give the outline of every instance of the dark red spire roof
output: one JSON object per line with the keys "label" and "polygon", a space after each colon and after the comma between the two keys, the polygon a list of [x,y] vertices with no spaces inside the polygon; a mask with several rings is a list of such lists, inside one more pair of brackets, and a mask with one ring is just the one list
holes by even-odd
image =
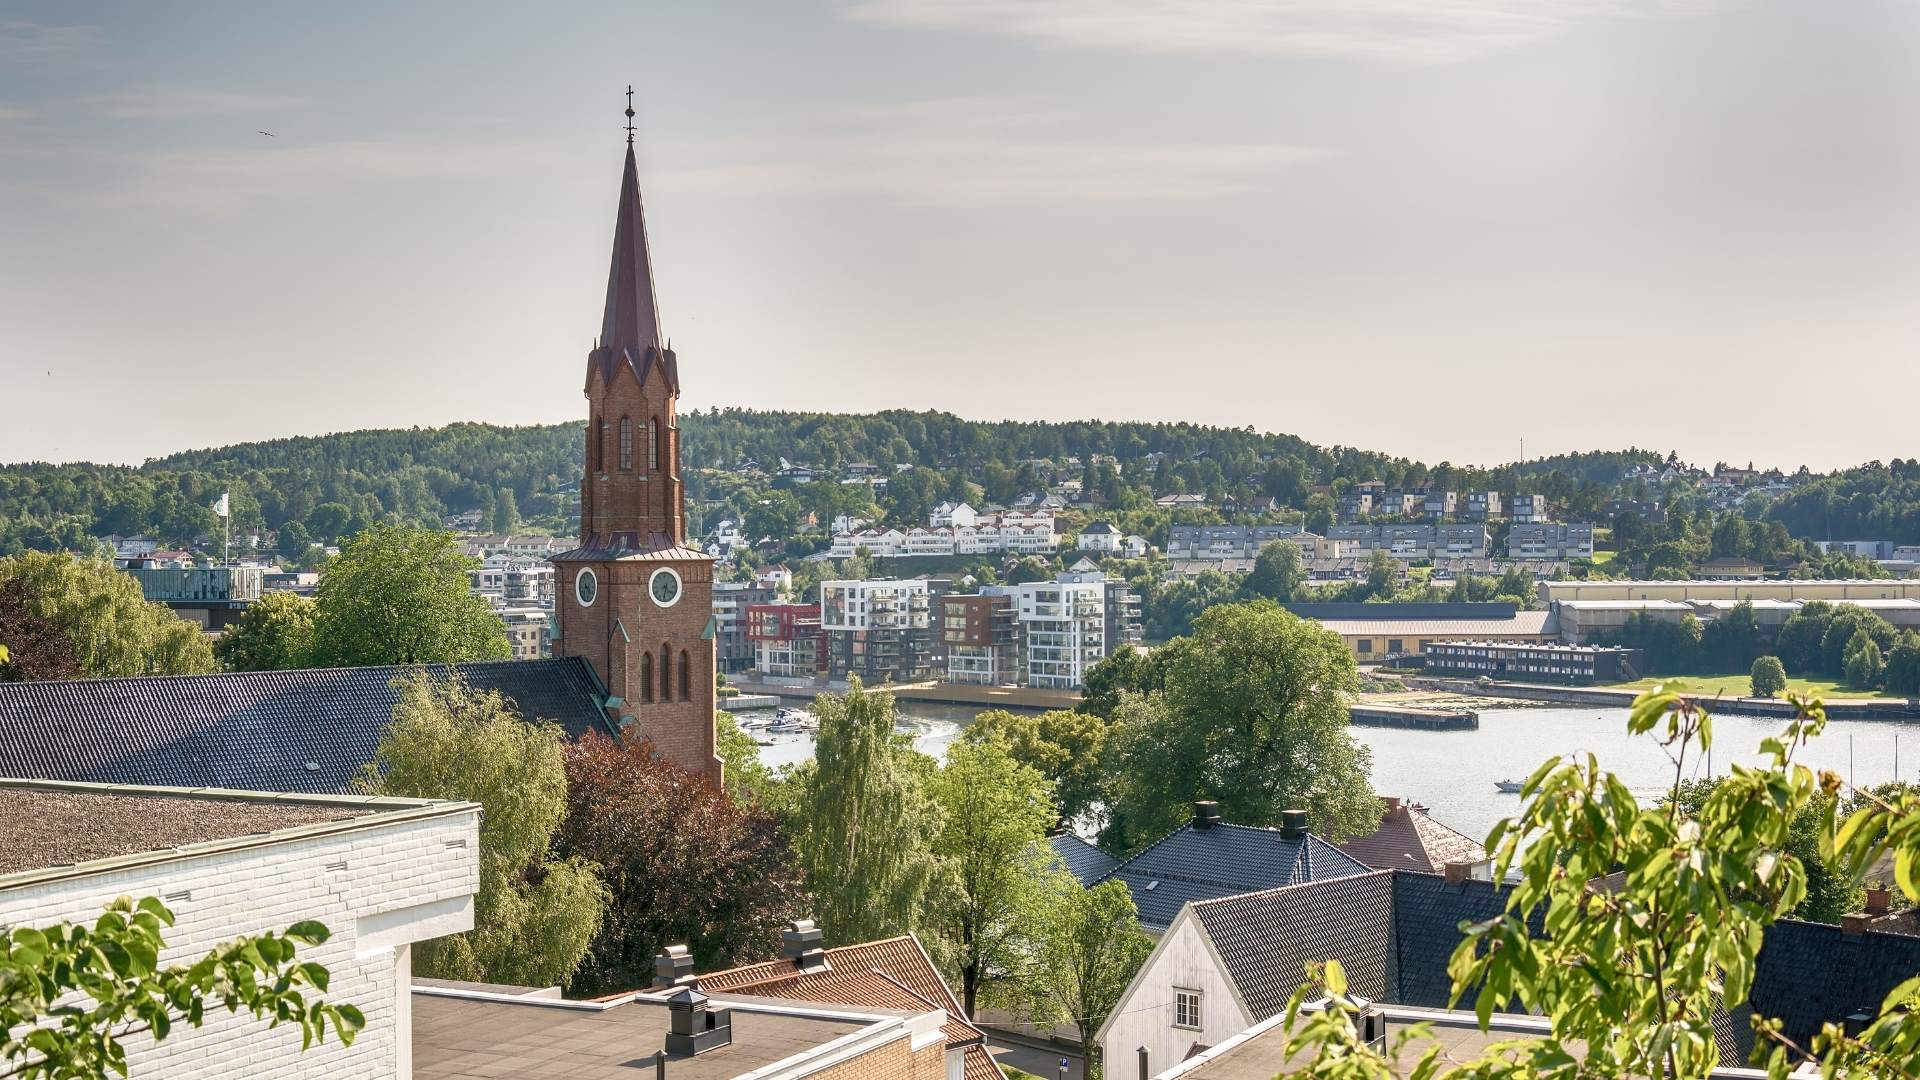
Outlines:
{"label": "dark red spire roof", "polygon": [[595,355],[602,378],[610,378],[617,363],[631,363],[643,384],[653,363],[662,362],[669,385],[677,392],[677,371],[671,354],[665,350],[660,331],[649,249],[632,145],[626,151],[600,342]]}

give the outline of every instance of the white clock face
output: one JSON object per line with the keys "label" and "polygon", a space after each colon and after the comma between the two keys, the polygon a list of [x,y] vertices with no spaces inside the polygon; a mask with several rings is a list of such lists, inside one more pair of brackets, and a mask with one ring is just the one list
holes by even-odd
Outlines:
{"label": "white clock face", "polygon": [[681,598],[682,590],[681,579],[675,571],[669,568],[662,568],[655,571],[650,578],[649,591],[652,599],[656,605],[662,608],[671,607]]}
{"label": "white clock face", "polygon": [[591,607],[597,597],[597,576],[592,569],[583,568],[576,577],[576,597],[581,607]]}

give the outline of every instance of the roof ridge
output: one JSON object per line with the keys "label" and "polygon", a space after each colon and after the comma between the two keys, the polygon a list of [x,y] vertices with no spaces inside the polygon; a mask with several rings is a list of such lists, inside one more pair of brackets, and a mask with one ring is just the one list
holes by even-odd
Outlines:
{"label": "roof ridge", "polygon": [[1349,881],[1355,878],[1376,876],[1407,872],[1397,868],[1369,869],[1363,872],[1336,877],[1289,883],[1284,885],[1221,897],[1189,901],[1188,905],[1198,913],[1201,908],[1260,899],[1289,890],[1320,886],[1336,881]]}

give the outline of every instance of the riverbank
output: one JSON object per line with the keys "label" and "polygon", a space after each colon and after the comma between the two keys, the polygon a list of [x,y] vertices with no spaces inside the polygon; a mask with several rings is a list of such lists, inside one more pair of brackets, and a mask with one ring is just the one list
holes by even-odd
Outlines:
{"label": "riverbank", "polygon": [[[1409,679],[1409,686],[1432,691],[1520,701],[1608,708],[1628,708],[1642,690],[1634,688],[1576,687],[1508,682],[1479,683],[1461,680]],[[1902,698],[1854,698],[1825,701],[1829,719],[1920,721],[1920,710]],[[1718,695],[1711,698],[1715,712],[1721,713],[1785,719],[1794,716],[1794,707],[1785,700]]]}

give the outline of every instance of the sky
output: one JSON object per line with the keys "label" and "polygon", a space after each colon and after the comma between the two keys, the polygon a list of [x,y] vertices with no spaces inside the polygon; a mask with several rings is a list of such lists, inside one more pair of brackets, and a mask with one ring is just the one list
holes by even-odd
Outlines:
{"label": "sky", "polygon": [[662,321],[681,359],[685,408],[940,409],[975,419],[1192,420],[1465,464],[1632,445],[1677,450],[1690,461],[1828,468],[1920,454],[1920,4],[1897,0],[813,0],[527,4],[0,3],[0,460],[127,461],[250,439],[473,420],[520,425],[581,419],[585,355],[599,326],[631,83]]}

